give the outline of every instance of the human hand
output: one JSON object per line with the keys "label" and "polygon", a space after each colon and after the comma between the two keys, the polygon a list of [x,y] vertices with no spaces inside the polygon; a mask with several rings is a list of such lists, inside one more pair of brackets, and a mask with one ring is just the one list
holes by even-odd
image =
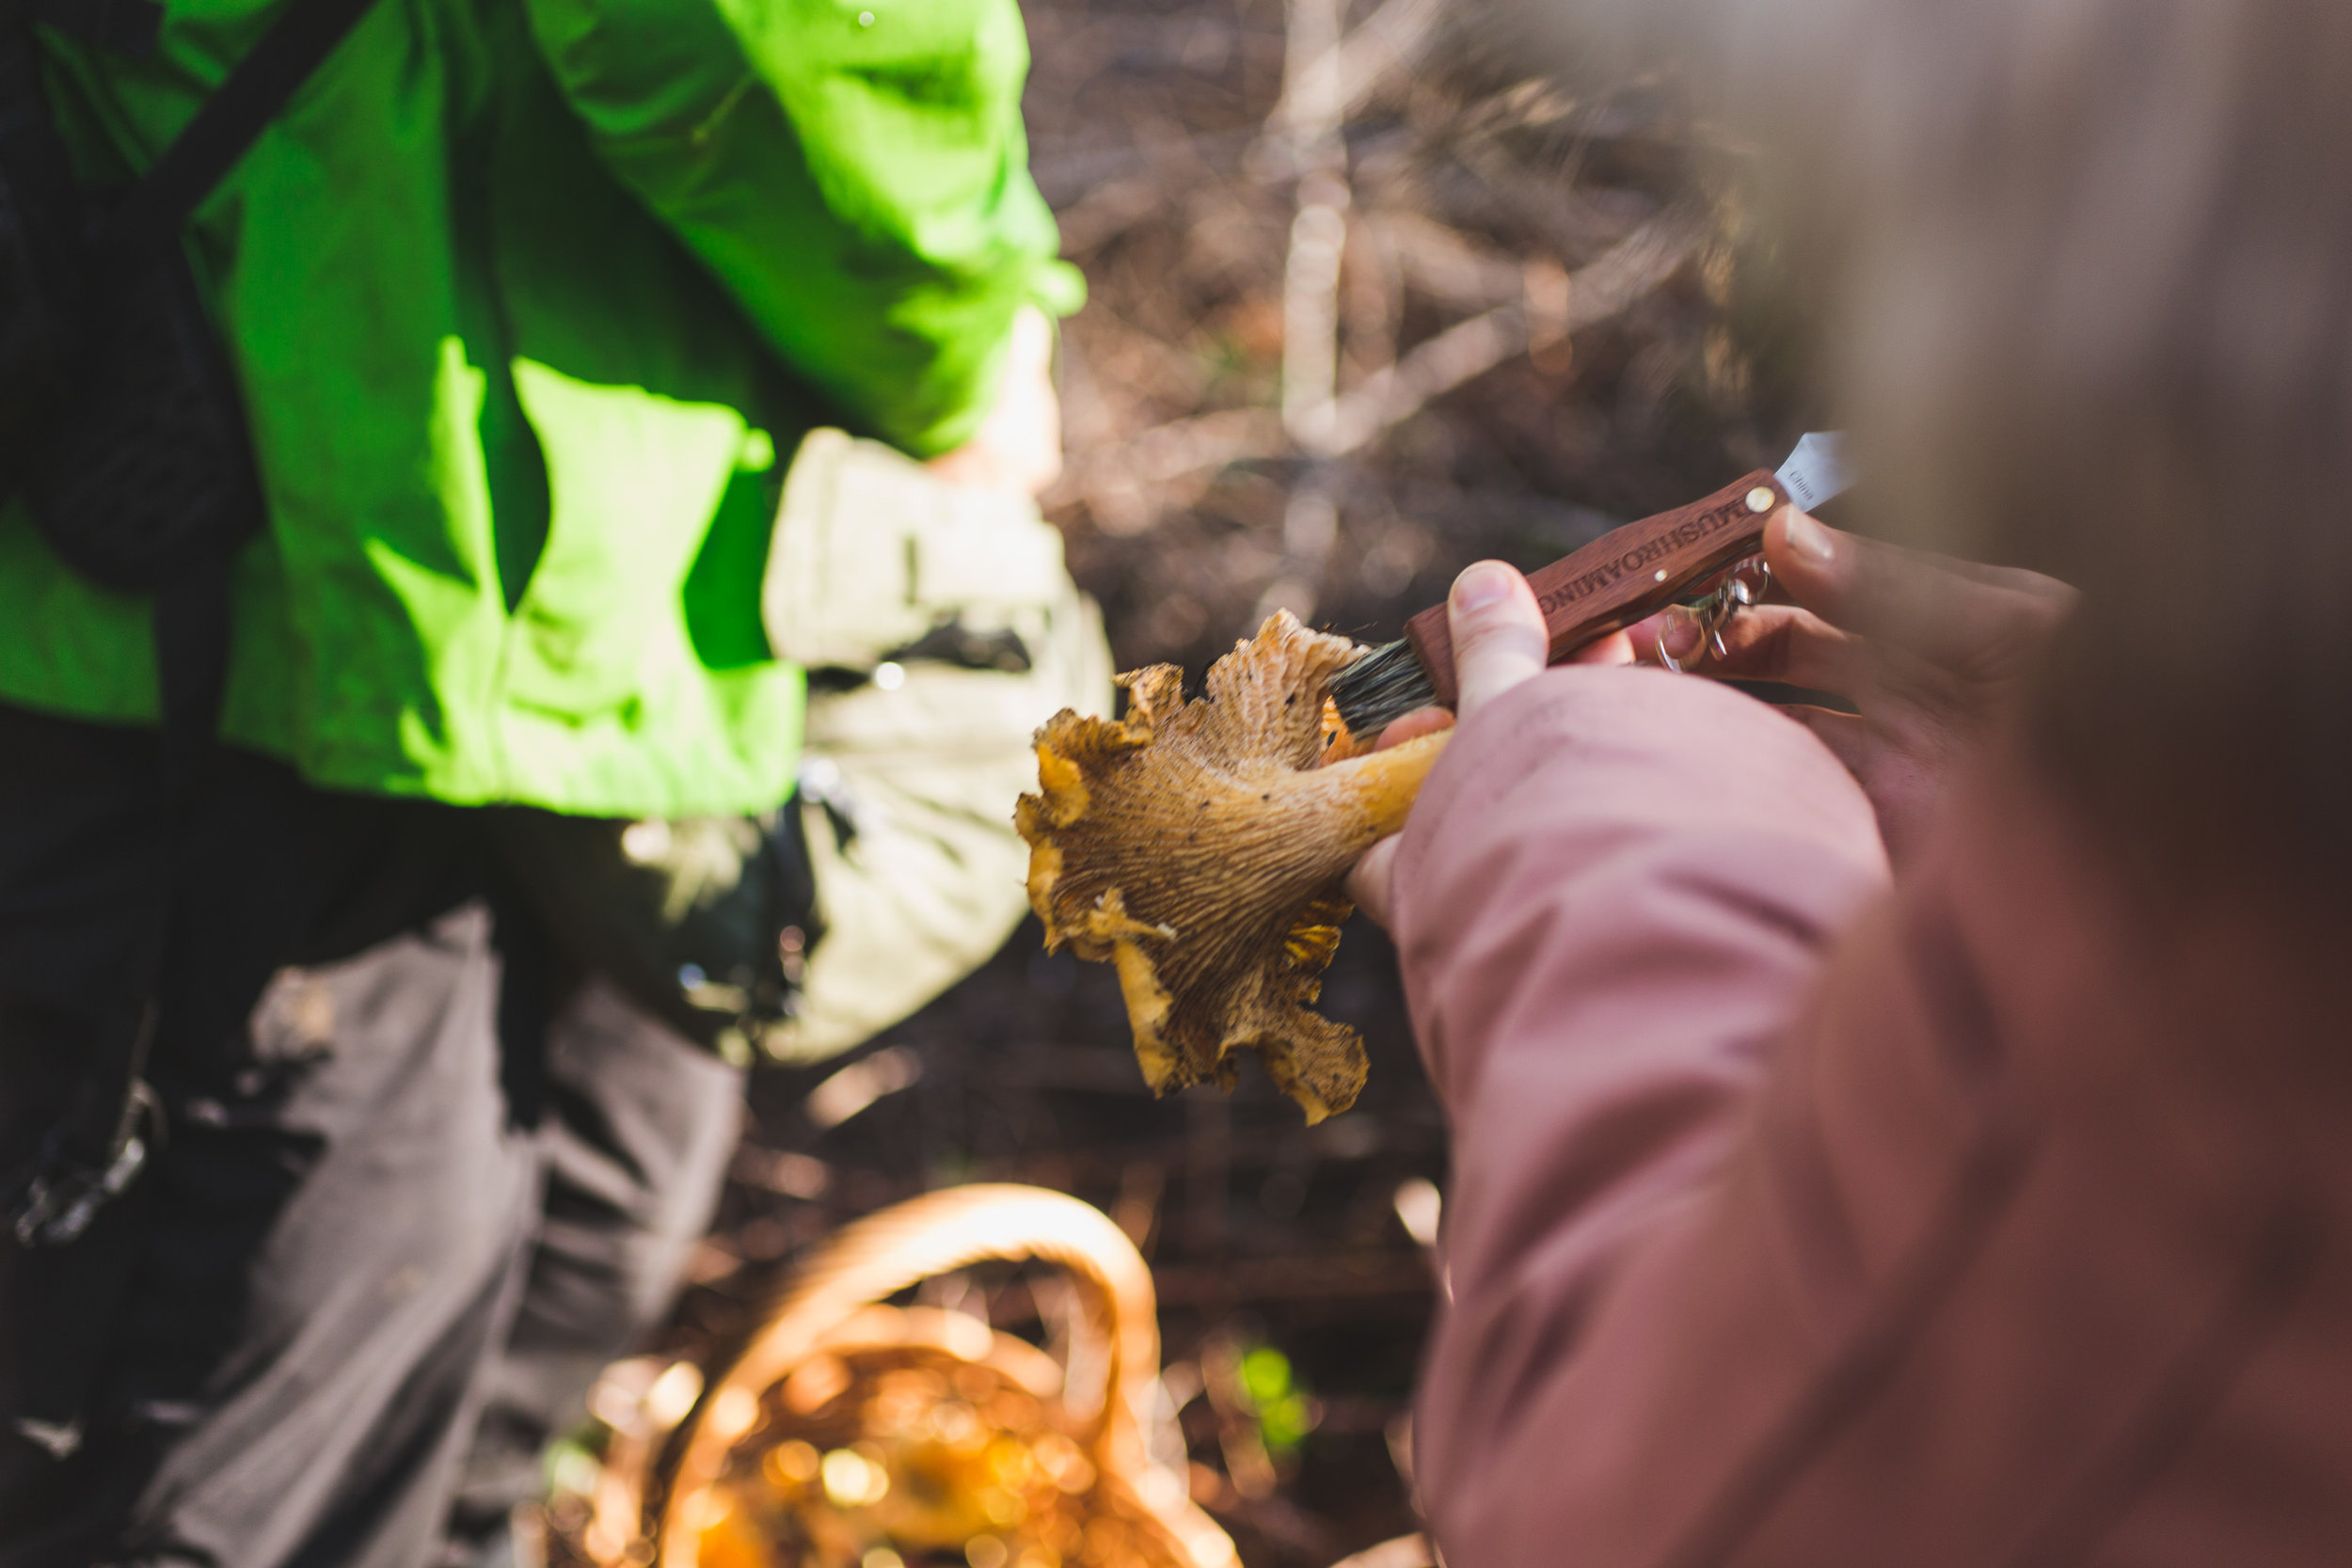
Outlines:
{"label": "human hand", "polygon": [[1764,551],[1780,602],[1745,609],[1723,627],[1724,656],[1705,644],[1692,618],[1670,611],[1631,628],[1632,644],[1644,660],[1656,662],[1661,642],[1677,662],[1710,675],[1776,681],[1833,693],[1854,704],[1856,715],[1804,705],[1785,710],[1815,732],[1853,773],[1874,806],[1890,857],[1899,862],[1936,817],[1959,764],[2009,710],[2043,644],[2073,607],[2074,590],[2030,571],[1990,567],[1878,543],[1829,528],[1788,506],[1767,524]]}
{"label": "human hand", "polygon": [[[1458,684],[1456,709],[1425,708],[1393,721],[1381,735],[1375,750],[1383,750],[1469,717],[1546,668],[1549,636],[1543,615],[1523,576],[1503,562],[1488,561],[1470,564],[1455,578],[1446,605]],[[1392,866],[1398,840],[1392,836],[1375,845],[1359,861],[1345,884],[1351,899],[1383,927],[1390,924]],[[1631,664],[1634,649],[1626,634],[1616,633],[1577,652],[1568,663]]]}
{"label": "human hand", "polygon": [[1059,476],[1062,465],[1060,414],[1052,374],[1054,330],[1047,314],[1034,305],[1023,307],[1014,319],[1010,345],[994,404],[972,436],[962,445],[929,460],[924,466],[941,482],[960,486],[1008,491],[1029,497],[1038,496]]}

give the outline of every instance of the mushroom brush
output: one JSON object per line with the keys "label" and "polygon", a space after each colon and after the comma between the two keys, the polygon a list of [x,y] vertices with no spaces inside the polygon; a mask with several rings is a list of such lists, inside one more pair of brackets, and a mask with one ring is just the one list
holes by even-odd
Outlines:
{"label": "mushroom brush", "polygon": [[1357,1032],[1311,1010],[1351,906],[1342,883],[1365,848],[1398,829],[1447,736],[1434,734],[1374,753],[1333,761],[1325,702],[1333,676],[1363,654],[1356,642],[1310,631],[1284,611],[1209,670],[1200,698],[1184,701],[1180,670],[1161,664],[1119,677],[1131,698],[1122,721],[1059,713],[1036,733],[1041,792],[1021,798],[1015,822],[1032,850],[1027,889],[1052,948],[1116,965],[1139,1061],[1155,1094],[1208,1081],[1232,1088],[1240,1052],[1252,1050],[1312,1123],[1350,1106],[1366,1080],[1366,1059]]}

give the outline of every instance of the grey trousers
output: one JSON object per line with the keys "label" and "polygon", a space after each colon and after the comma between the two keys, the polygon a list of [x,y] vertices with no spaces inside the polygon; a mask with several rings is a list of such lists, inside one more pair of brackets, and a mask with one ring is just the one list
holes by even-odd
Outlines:
{"label": "grey trousers", "polygon": [[25,1160],[77,1085],[75,1066],[124,1020],[147,964],[161,974],[150,1078],[165,1108],[166,1135],[138,1183],[72,1246],[29,1249],[0,1240],[0,1565],[191,1564],[421,1568],[534,1482],[526,1453],[574,1408],[595,1369],[660,1316],[713,1197],[737,1125],[738,1077],[562,961],[502,888],[469,812],[309,789],[279,765],[230,752],[188,831],[164,833],[152,736],[0,709],[0,1170]]}
{"label": "grey trousers", "polygon": [[501,1347],[484,1363],[477,1430],[460,1477],[445,1562],[491,1561],[514,1505],[543,1491],[541,1454],[547,1444],[585,1417],[585,1395],[602,1366],[636,1347],[668,1312],[693,1245],[708,1227],[739,1132],[743,1073],[679,1037],[599,979],[570,986],[546,1030],[547,1108],[536,1142],[543,1187],[519,1301]]}

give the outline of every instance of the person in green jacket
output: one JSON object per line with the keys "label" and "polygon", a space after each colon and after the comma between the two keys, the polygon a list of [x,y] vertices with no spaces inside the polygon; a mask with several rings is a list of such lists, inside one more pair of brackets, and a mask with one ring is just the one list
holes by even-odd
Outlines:
{"label": "person in green jacket", "polygon": [[[597,1366],[661,1311],[724,1167],[740,1076],[575,950],[501,846],[506,823],[758,818],[793,795],[804,709],[804,672],[781,657],[761,593],[790,458],[811,429],[833,424],[929,463],[941,483],[1034,493],[1059,461],[1046,324],[1081,296],[1027,168],[1019,102],[1027,49],[1015,0],[380,0],[196,214],[186,246],[244,397],[266,524],[234,560],[221,754],[196,810],[172,820],[156,765],[157,673],[147,604],[76,578],[15,503],[0,512],[0,1170],[21,1164],[80,1093],[77,1064],[138,1031],[156,1128],[146,1172],[95,1224],[64,1284],[21,1248],[0,1265],[0,1550],[41,1541],[72,1561],[411,1564],[491,1551],[512,1471]],[[136,57],[44,29],[50,101],[86,180],[130,179],[167,145],[268,23],[279,0],[168,0],[155,51]]]}

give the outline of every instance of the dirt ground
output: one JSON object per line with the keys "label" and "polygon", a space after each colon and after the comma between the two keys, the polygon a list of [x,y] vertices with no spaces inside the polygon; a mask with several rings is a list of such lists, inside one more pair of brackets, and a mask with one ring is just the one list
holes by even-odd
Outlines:
{"label": "dirt ground", "polygon": [[[1293,49],[1283,0],[1037,0],[1027,7],[1036,68],[1027,102],[1035,171],[1093,294],[1064,338],[1070,472],[1048,500],[1082,584],[1103,602],[1121,668],[1172,660],[1194,675],[1279,603],[1329,628],[1381,641],[1480,555],[1540,565],[1622,520],[1681,503],[1780,454],[1802,421],[1772,376],[1773,332],[1746,300],[1755,267],[1704,139],[1644,83],[1581,98],[1534,77],[1527,50],[1480,27],[1485,9],[1399,0],[1343,11],[1357,38],[1404,36],[1388,63],[1359,48],[1338,137],[1346,229],[1336,294],[1336,400],[1378,408],[1371,434],[1343,451],[1304,451],[1279,412],[1298,178],[1296,149],[1270,129]],[[1416,1060],[1390,948],[1362,920],[1350,927],[1326,989],[1328,1011],[1365,1033],[1374,1067],[1360,1107],[1314,1130],[1254,1071],[1232,1098],[1201,1089],[1155,1102],[1140,1085],[1113,975],[1041,951],[1031,924],[978,974],[844,1063],[758,1075],[746,1149],[669,1345],[702,1354],[743,1333],[796,1255],[846,1220],[927,1188],[977,1179],[1025,1181],[1069,1191],[1110,1212],[1154,1265],[1171,1386],[1184,1393],[1196,1497],[1232,1531],[1250,1568],[1317,1568],[1412,1528],[1406,1409],[1435,1290],[1399,1191],[1445,1176],[1444,1125]],[[1216,1380],[1258,1346],[1288,1358],[1302,1440],[1273,1457]],[[864,1062],[866,1087],[898,1085],[830,1128],[809,1109],[820,1084]],[[1022,1315],[1009,1289],[990,1303],[1009,1322]]]}

